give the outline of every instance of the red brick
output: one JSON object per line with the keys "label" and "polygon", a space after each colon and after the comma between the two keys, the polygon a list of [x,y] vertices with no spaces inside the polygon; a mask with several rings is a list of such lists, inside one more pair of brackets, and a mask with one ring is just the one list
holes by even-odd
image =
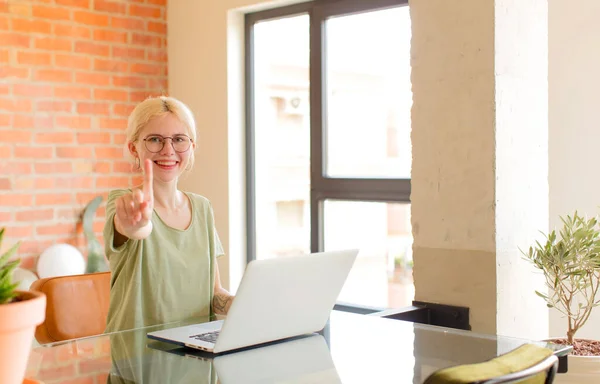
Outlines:
{"label": "red brick", "polygon": [[71,132],[46,132],[42,133],[37,133],[34,140],[36,143],[59,144],[69,144],[74,142],[74,137],[75,135]]}
{"label": "red brick", "polygon": [[35,39],[35,43],[34,44],[35,48],[40,49],[55,51],[72,51],[72,42],[69,40],[61,38],[44,37],[40,37]]}
{"label": "red brick", "polygon": [[[30,238],[33,233],[33,227],[29,225],[25,226],[6,226],[5,229],[6,229],[5,236],[8,238],[22,239],[23,238]],[[19,207],[31,205],[31,196],[12,196],[8,195],[0,196],[0,205],[18,206]],[[10,199],[10,203],[6,204],[4,202],[7,197]]]}
{"label": "red brick", "polygon": [[110,46],[106,44],[99,44],[90,42],[82,41],[76,41],[74,51],[77,53],[81,53],[98,56],[108,56],[110,52]]}
{"label": "red brick", "polygon": [[27,128],[46,129],[53,128],[54,125],[52,116],[42,116],[20,115],[15,114],[13,120],[13,128]]}
{"label": "red brick", "polygon": [[162,35],[165,35],[167,31],[167,24],[162,22],[158,22],[150,21],[149,20],[147,29],[148,31],[158,33]]}
{"label": "red brick", "polygon": [[88,9],[90,6],[90,0],[55,0],[56,5],[61,5],[71,7],[76,7]]}
{"label": "red brick", "polygon": [[5,16],[0,15],[0,30],[8,30],[10,29],[9,22],[9,18]]}
{"label": "red brick", "polygon": [[144,17],[160,18],[162,15],[161,8],[152,6],[146,6],[131,4],[129,10],[129,14],[133,16]]}
{"label": "red brick", "polygon": [[71,12],[69,9],[62,7],[54,7],[38,5],[32,6],[32,15],[35,17],[57,20],[71,20]]}
{"label": "red brick", "polygon": [[73,105],[71,101],[39,101],[37,104],[37,110],[40,111],[65,112],[73,112]]}
{"label": "red brick", "polygon": [[148,34],[133,33],[132,36],[131,42],[132,44],[149,46],[157,47],[161,47],[161,46],[163,39],[161,36],[150,35]]}
{"label": "red brick", "polygon": [[33,185],[36,190],[47,189],[55,188],[56,184],[56,181],[65,179],[63,178],[44,178],[37,176],[31,181],[33,181]]}
{"label": "red brick", "polygon": [[109,104],[105,103],[89,102],[78,102],[77,105],[77,113],[80,114],[106,115],[110,114],[110,108]]}
{"label": "red brick", "polygon": [[57,36],[64,36],[72,38],[86,39],[90,39],[92,35],[91,33],[91,29],[87,27],[80,26],[74,25],[62,25],[58,24],[54,26],[54,34]]}
{"label": "red brick", "polygon": [[134,171],[135,166],[133,163],[124,161],[117,161],[113,163],[113,172],[118,173],[130,173]]}
{"label": "red brick", "polygon": [[71,82],[73,79],[73,75],[72,71],[66,70],[44,69],[39,69],[34,74],[34,80],[37,81],[62,82]]}
{"label": "red brick", "polygon": [[56,147],[56,153],[58,158],[91,158],[91,149],[84,147],[78,146],[76,147]]}
{"label": "red brick", "polygon": [[133,91],[129,93],[130,98],[129,101],[131,102],[138,103],[144,100],[150,96],[151,92],[147,91]]}
{"label": "red brick", "polygon": [[[13,154],[12,153],[12,144],[11,146],[5,145],[1,145],[0,148],[0,159],[8,159],[12,158]],[[2,221],[1,219],[0,222]]]}
{"label": "red brick", "polygon": [[[13,221],[13,216],[11,212],[0,212],[0,222],[6,222]],[[20,246],[19,248],[21,248]]]}
{"label": "red brick", "polygon": [[127,118],[99,118],[99,127],[105,129],[115,129],[124,130],[127,126]]}
{"label": "red brick", "polygon": [[4,114],[0,113],[0,127],[7,127],[11,126],[11,114]]}
{"label": "red brick", "polygon": [[124,61],[112,60],[98,59],[94,59],[94,71],[106,71],[123,73],[128,71],[129,64]]}
{"label": "red brick", "polygon": [[[38,235],[63,235],[69,233],[76,233],[76,227],[75,222],[71,224],[58,224],[39,226],[35,230]],[[36,204],[45,205],[57,205],[59,204],[64,205],[72,202],[72,196],[69,194],[56,194],[52,195],[36,195]],[[43,375],[40,375],[46,380],[49,379]],[[65,375],[60,377],[64,378],[69,377]]]}
{"label": "red brick", "polygon": [[73,19],[74,21],[85,25],[89,25],[101,27],[105,27],[108,26],[109,17],[95,12],[81,11],[75,11],[73,15]]}
{"label": "red brick", "polygon": [[32,8],[30,4],[24,3],[22,3],[8,2],[7,12],[13,15],[31,16],[32,12]]}
{"label": "red brick", "polygon": [[9,174],[7,173],[16,174],[30,174],[32,170],[32,166],[30,162],[0,162],[0,174]]}
{"label": "red brick", "polygon": [[14,148],[15,152],[15,158],[24,158],[39,159],[43,159],[52,158],[54,155],[54,149],[51,147],[22,147],[18,146]]}
{"label": "red brick", "polygon": [[91,129],[91,118],[82,116],[56,116],[55,121],[56,127],[59,128],[85,129]]}
{"label": "red brick", "polygon": [[111,135],[108,133],[77,133],[77,142],[80,144],[110,144],[111,140]]}
{"label": "red brick", "polygon": [[15,33],[0,33],[0,39],[3,48],[8,47],[23,47],[25,48],[30,47],[31,41],[31,36],[27,35]]}
{"label": "red brick", "polygon": [[35,172],[41,174],[45,174],[68,173],[68,174],[72,173],[73,168],[72,167],[72,162],[58,161],[57,162],[45,163],[38,163],[34,164]]}
{"label": "red brick", "polygon": [[144,21],[140,19],[123,17],[112,17],[110,23],[113,28],[125,29],[130,30],[137,30],[144,31],[145,29]]}
{"label": "red brick", "polygon": [[75,74],[75,79],[76,83],[81,84],[98,85],[105,86],[109,86],[111,81],[111,75],[102,73],[97,73],[89,72],[91,73],[83,72],[79,72]]}
{"label": "red brick", "polygon": [[68,68],[86,70],[90,70],[92,61],[90,57],[78,55],[64,54],[55,54],[55,63],[57,67],[64,67]]}
{"label": "red brick", "polygon": [[87,100],[91,99],[91,88],[87,87],[68,86],[60,87],[58,86],[54,88],[54,96],[58,98],[67,98],[73,100],[80,100],[82,99]]}
{"label": "red brick", "polygon": [[98,100],[115,101],[120,101],[125,102],[129,101],[129,93],[125,91],[118,90],[102,89],[96,89],[94,92],[94,99]]}
{"label": "red brick", "polygon": [[151,89],[154,95],[166,95],[167,93],[167,81],[165,77],[165,79],[157,78],[150,78],[149,81],[149,87],[147,88]]}
{"label": "red brick", "polygon": [[9,134],[4,134],[4,132],[2,132],[2,142],[5,143],[22,143],[20,144],[31,142],[32,134],[31,132],[27,131],[12,130]]}
{"label": "red brick", "polygon": [[119,188],[125,186],[129,184],[129,177],[120,177],[110,176],[108,177],[98,177],[96,180],[96,188]]}
{"label": "red brick", "polygon": [[144,49],[136,48],[122,47],[118,47],[114,46],[112,49],[112,56],[116,58],[137,59],[145,59],[145,53]]}
{"label": "red brick", "polygon": [[154,61],[166,63],[167,61],[167,51],[164,49],[148,49],[147,52],[147,60],[152,61]]}
{"label": "red brick", "polygon": [[13,94],[16,96],[23,96],[36,97],[51,96],[53,92],[52,87],[47,85],[25,84],[13,84]]}
{"label": "red brick", "polygon": [[146,88],[148,83],[146,79],[142,77],[128,76],[113,76],[112,79],[113,85],[118,87],[137,88]]}
{"label": "red brick", "polygon": [[80,189],[89,189],[93,188],[94,184],[94,177],[84,177],[78,176],[80,177],[64,178],[60,178],[56,179],[55,183],[57,188]]}
{"label": "red brick", "polygon": [[[19,248],[19,251],[26,254],[30,253],[39,255],[54,242],[50,241],[42,241],[35,239],[37,240],[26,241],[28,240],[23,240]],[[31,266],[32,268],[35,264],[35,259],[31,258],[34,260]]]}
{"label": "red brick", "polygon": [[[53,219],[54,215],[54,210],[51,208],[47,209],[37,209],[27,210],[16,212],[15,216],[17,221],[30,221],[45,220],[49,220]],[[23,251],[23,250],[20,246],[20,250]]]}
{"label": "red brick", "polygon": [[131,65],[131,72],[134,73],[138,73],[152,75],[164,75],[165,66],[163,65],[147,64],[135,63]]}
{"label": "red brick", "polygon": [[21,51],[17,53],[17,62],[20,64],[24,64],[38,66],[47,66],[51,65],[51,53],[35,52],[31,52]]}
{"label": "red brick", "polygon": [[0,50],[0,62],[5,63],[6,63],[9,61],[10,55],[10,51],[8,50]]}
{"label": "red brick", "polygon": [[12,30],[16,32],[33,33],[49,34],[51,30],[51,25],[48,21],[42,20],[35,20],[28,19],[12,18]]}
{"label": "red brick", "polygon": [[18,99],[16,100],[11,98],[11,99],[0,98],[0,110],[6,110],[12,112],[30,112],[32,109],[32,105],[31,100],[27,99]]}
{"label": "red brick", "polygon": [[127,12],[127,8],[126,4],[118,2],[107,0],[94,0],[94,8],[96,11],[100,11],[109,13],[113,14],[118,13],[124,14]]}
{"label": "red brick", "polygon": [[29,68],[16,68],[8,66],[4,66],[0,67],[0,78],[24,79],[28,79],[30,75],[30,71]]}
{"label": "red brick", "polygon": [[167,0],[146,0],[147,3],[162,6],[166,6],[167,2]]}
{"label": "red brick", "polygon": [[124,156],[124,152],[123,148],[113,147],[97,147],[95,148],[96,158],[99,159],[122,159]]}
{"label": "red brick", "polygon": [[135,105],[117,104],[116,103],[113,107],[113,113],[117,115],[124,116],[129,116]]}
{"label": "red brick", "polygon": [[116,43],[127,43],[128,37],[128,32],[121,32],[109,30],[98,29],[94,31],[94,40],[106,41]]}
{"label": "red brick", "polygon": [[12,189],[11,185],[11,181],[9,178],[5,177],[0,177],[0,190],[8,190]]}

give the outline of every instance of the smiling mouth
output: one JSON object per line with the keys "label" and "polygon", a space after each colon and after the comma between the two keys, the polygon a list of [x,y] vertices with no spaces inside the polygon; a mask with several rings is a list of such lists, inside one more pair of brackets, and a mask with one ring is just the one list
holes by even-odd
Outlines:
{"label": "smiling mouth", "polygon": [[179,164],[179,162],[177,161],[154,161],[154,163],[161,167],[165,167],[168,168],[173,167]]}

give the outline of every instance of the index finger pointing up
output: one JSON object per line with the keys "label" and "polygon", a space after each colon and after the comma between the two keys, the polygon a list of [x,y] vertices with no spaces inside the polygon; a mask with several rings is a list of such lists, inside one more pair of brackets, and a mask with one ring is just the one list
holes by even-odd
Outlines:
{"label": "index finger pointing up", "polygon": [[144,163],[144,178],[143,187],[144,199],[147,201],[153,198],[153,171],[152,162],[150,159],[146,159]]}

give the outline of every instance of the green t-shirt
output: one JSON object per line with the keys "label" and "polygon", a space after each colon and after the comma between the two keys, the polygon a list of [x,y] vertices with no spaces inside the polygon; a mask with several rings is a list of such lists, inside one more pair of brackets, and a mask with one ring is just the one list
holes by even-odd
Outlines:
{"label": "green t-shirt", "polygon": [[217,257],[223,255],[222,247],[215,227],[212,207],[207,198],[191,193],[186,193],[191,202],[192,219],[188,229],[179,230],[166,225],[154,210],[152,217],[153,231],[145,240],[128,239],[124,244],[117,248],[113,247],[114,229],[115,199],[132,190],[116,190],[109,193],[106,209],[106,221],[104,229],[105,251],[110,264],[111,276],[110,304],[108,314],[106,332],[112,332],[183,320],[198,316],[212,316],[211,302],[214,288],[214,268]]}

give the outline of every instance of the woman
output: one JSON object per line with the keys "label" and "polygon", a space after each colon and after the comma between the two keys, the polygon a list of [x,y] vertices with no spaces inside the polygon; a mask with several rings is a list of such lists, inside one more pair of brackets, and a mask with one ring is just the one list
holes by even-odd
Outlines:
{"label": "woman", "polygon": [[186,105],[172,97],[155,97],[142,102],[131,112],[126,133],[128,151],[133,157],[138,168],[144,168],[144,184],[135,188],[111,191],[108,197],[104,233],[105,248],[112,272],[110,302],[106,331],[110,332],[178,321],[194,317],[209,316],[215,313],[226,314],[233,298],[221,285],[216,259],[224,253],[216,231],[211,203],[200,195],[179,191],[178,178],[193,165],[196,142],[196,130],[192,113]]}

